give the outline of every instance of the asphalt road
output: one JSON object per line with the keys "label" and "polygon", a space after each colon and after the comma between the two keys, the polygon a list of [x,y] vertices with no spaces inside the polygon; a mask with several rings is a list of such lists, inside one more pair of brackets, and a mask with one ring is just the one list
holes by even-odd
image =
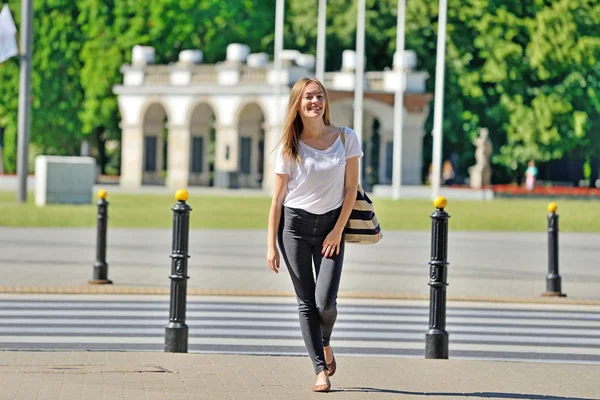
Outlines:
{"label": "asphalt road", "polygon": [[[483,232],[450,232],[448,258],[448,296],[452,298],[466,297],[489,298],[538,298],[546,289],[547,259],[547,238],[545,233]],[[0,228],[0,286],[41,286],[54,287],[85,285],[92,276],[92,267],[95,257],[95,229],[49,228]],[[277,275],[268,270],[265,260],[266,230],[191,230],[188,288],[217,289],[236,291],[265,291],[292,292],[292,285],[285,269]],[[374,246],[348,245],[340,291],[345,292],[424,297],[429,295],[429,286],[430,232],[387,231],[383,240]],[[117,285],[145,287],[169,287],[171,229],[112,229],[108,232],[107,260],[109,265],[109,277]],[[600,234],[560,233],[560,274],[562,278],[562,290],[569,298],[600,300]]]}

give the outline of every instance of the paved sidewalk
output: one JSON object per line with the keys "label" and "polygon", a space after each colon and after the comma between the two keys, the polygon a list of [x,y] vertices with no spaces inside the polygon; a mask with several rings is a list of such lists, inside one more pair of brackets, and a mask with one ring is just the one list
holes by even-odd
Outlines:
{"label": "paved sidewalk", "polygon": [[4,400],[52,400],[183,399],[320,399],[324,398],[355,399],[508,399],[581,400],[600,399],[600,365],[494,362],[463,360],[434,360],[402,358],[342,357],[338,358],[338,371],[332,379],[332,391],[329,395],[309,392],[314,380],[309,359],[305,357],[289,357],[201,354],[81,352],[10,352],[0,352],[0,398]]}

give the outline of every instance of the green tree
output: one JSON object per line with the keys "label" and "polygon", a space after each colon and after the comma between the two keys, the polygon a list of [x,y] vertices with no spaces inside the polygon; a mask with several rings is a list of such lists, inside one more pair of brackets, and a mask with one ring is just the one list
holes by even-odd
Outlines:
{"label": "green tree", "polygon": [[[507,180],[532,157],[540,161],[556,160],[566,155],[578,155],[585,158],[598,154],[600,143],[599,114],[599,77],[600,5],[596,0],[524,1],[510,0],[450,0],[448,6],[447,39],[444,104],[444,158],[454,151],[459,155],[459,169],[464,174],[468,166],[474,163],[472,139],[482,127],[488,127],[496,150],[494,159],[496,180]],[[417,51],[418,58],[417,69],[425,70],[431,75],[426,87],[429,92],[434,92],[438,20],[438,0],[415,0],[407,2],[406,27],[406,48]],[[381,69],[390,65],[395,46],[397,1],[393,0],[367,1],[367,69]],[[328,53],[327,70],[339,69],[340,49],[355,47],[356,2],[328,1],[328,49],[337,49]],[[288,38],[305,51],[314,51],[316,42],[316,7],[306,7],[305,1],[291,0]],[[424,153],[425,167],[430,163],[430,148],[426,147]],[[424,129],[429,133],[432,128],[432,112]]]}
{"label": "green tree", "polygon": [[[81,46],[81,33],[76,23],[77,9],[75,0],[47,0],[34,2],[34,14],[33,29],[34,33],[31,88],[31,135],[30,142],[33,146],[31,156],[41,153],[62,155],[77,153],[81,136],[81,125],[77,115],[83,92],[79,83],[79,71],[81,64],[78,57]],[[15,57],[0,65],[0,79],[2,83],[2,90],[0,94],[0,124],[6,127],[4,152],[6,171],[15,172],[16,156],[18,106],[19,60]],[[18,27],[20,20],[20,1],[8,1]]]}
{"label": "green tree", "polygon": [[508,114],[508,120],[506,125],[507,143],[501,150],[501,156],[497,158],[504,164],[515,162],[523,164],[529,159],[544,161],[559,159],[567,155],[576,155],[583,158],[596,157],[600,151],[600,2],[589,0],[560,0],[544,6],[535,15],[525,21],[530,40],[523,48],[523,58],[527,60],[526,73],[533,78],[525,90],[508,92],[502,96],[502,103]]}
{"label": "green tree", "polygon": [[[495,149],[495,179],[507,179],[531,157],[543,162],[571,155],[593,160],[600,150],[600,5],[597,0],[450,0],[448,7],[445,101],[444,106],[444,159],[452,152],[459,154],[459,172],[473,163],[472,139],[481,127],[488,127]],[[32,95],[32,144],[40,151],[51,154],[77,154],[81,140],[87,135],[98,150],[98,160],[103,169],[107,161],[104,149],[105,140],[119,139],[119,109],[112,88],[122,80],[120,66],[130,62],[132,48],[135,44],[154,46],[158,63],[176,63],[180,50],[201,49],[208,64],[224,59],[227,44],[235,42],[247,43],[253,51],[273,52],[275,0],[158,0],[148,3],[131,0],[41,0],[35,2]],[[438,9],[438,0],[407,1],[406,48],[418,52],[418,69],[429,72],[427,91],[434,91]],[[397,0],[367,0],[366,31],[367,70],[379,70],[391,66],[395,48]],[[328,0],[327,70],[338,70],[341,64],[341,50],[354,48],[356,35],[356,1]],[[14,171],[15,159],[18,86],[18,59],[14,58],[0,65],[0,126],[5,127],[5,161],[7,170]],[[317,32],[317,1],[287,0],[286,5],[285,47],[315,53]],[[20,7],[18,0],[8,0],[18,24]],[[430,149],[424,148],[425,165],[429,165]],[[431,132],[431,114],[424,130]]]}
{"label": "green tree", "polygon": [[227,45],[231,43],[243,43],[248,45],[253,52],[262,51],[271,44],[274,25],[274,1],[252,0],[156,0],[149,9],[149,21],[148,44],[156,48],[157,62],[163,63],[176,61],[181,50],[190,49],[202,49],[206,63],[213,63],[225,59]]}
{"label": "green tree", "polygon": [[101,172],[105,173],[108,159],[105,148],[106,140],[120,140],[118,103],[111,89],[121,81],[120,67],[130,59],[131,48],[136,44],[144,44],[148,39],[149,14],[148,5],[137,1],[93,0],[79,0],[80,11],[78,23],[81,28],[85,39],[79,56],[81,60],[80,80],[83,90],[83,99],[79,116],[84,134],[88,136],[91,143],[97,150],[97,157]]}
{"label": "green tree", "polygon": [[[465,169],[469,162],[473,160],[472,151],[466,153],[464,149],[472,149],[470,135],[477,130],[479,121],[478,114],[464,103],[464,98],[458,82],[460,78],[460,65],[470,62],[469,57],[461,55],[472,46],[474,31],[467,16],[476,17],[482,13],[481,6],[487,0],[473,1],[464,6],[457,0],[449,7],[448,30],[449,34],[446,64],[449,68],[446,73],[444,123],[444,152],[448,154],[453,151],[459,152],[461,165]],[[397,16],[397,0],[366,0],[365,34],[366,44],[366,70],[381,70],[392,66],[393,55],[396,50]],[[437,38],[437,24],[438,2],[433,0],[415,0],[407,2],[406,19],[406,49],[416,51],[418,58],[417,69],[427,71],[430,76],[426,86],[430,94],[434,91]],[[339,70],[341,64],[341,49],[355,49],[356,39],[356,1],[330,0],[327,4],[327,49],[326,70]],[[306,1],[290,0],[286,37],[286,44],[307,52],[316,52],[317,1],[313,2],[316,7],[306,7]],[[424,172],[431,161],[431,146],[424,150]],[[432,131],[432,112],[425,126],[426,133]],[[425,143],[431,143],[429,135]],[[452,67],[459,69],[455,74]]]}
{"label": "green tree", "polygon": [[[0,64],[0,81],[2,84],[0,91],[0,130],[4,129],[4,144],[2,148],[4,169],[7,172],[14,172],[16,163],[17,133],[18,107],[18,95],[19,66],[18,55]],[[8,4],[18,26],[19,15],[15,12],[18,5],[18,1],[9,1]]]}
{"label": "green tree", "polygon": [[227,45],[234,42],[246,43],[255,51],[263,49],[269,42],[268,34],[273,31],[274,9],[268,2],[256,0],[230,0],[226,1],[210,0],[157,0],[147,4],[136,0],[80,0],[80,12],[79,22],[86,38],[81,53],[82,67],[81,80],[84,91],[84,98],[80,115],[84,133],[92,136],[92,143],[97,146],[99,163],[103,172],[108,159],[104,151],[106,141],[120,138],[118,123],[120,119],[116,97],[111,89],[122,81],[121,66],[131,62],[131,50],[136,45],[147,45],[155,48],[157,63],[166,64],[177,61],[179,52],[186,49],[199,49],[203,51],[206,63],[215,62],[224,59]]}
{"label": "green tree", "polygon": [[[392,58],[395,47],[396,1],[392,0],[366,0],[365,33],[366,70],[381,70],[392,65]],[[326,57],[326,70],[331,71],[340,69],[342,61],[342,49],[355,49],[356,43],[357,9],[356,0],[351,1],[343,0],[327,0]],[[312,0],[307,7],[307,1],[297,0],[289,0],[286,4],[285,46],[297,49],[304,52],[316,54],[318,0]]]}
{"label": "green tree", "polygon": [[[530,2],[497,0],[450,0],[448,7],[445,102],[444,107],[444,152],[455,151],[461,154],[461,167],[462,171],[473,162],[471,139],[482,125],[489,128],[497,153],[494,158],[496,179],[505,180],[515,173],[519,174],[529,159],[544,161],[556,160],[568,155],[591,156],[598,153],[600,142],[598,123],[599,110],[598,101],[599,30],[600,6],[597,1],[587,0],[534,1]],[[407,20],[407,45],[417,51],[425,69],[431,73],[428,90],[433,90],[436,34],[437,30],[437,1],[409,1]]]}

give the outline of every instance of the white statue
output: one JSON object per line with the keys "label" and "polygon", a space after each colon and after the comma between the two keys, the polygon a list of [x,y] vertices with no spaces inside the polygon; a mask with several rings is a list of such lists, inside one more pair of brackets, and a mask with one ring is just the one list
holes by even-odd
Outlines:
{"label": "white statue", "polygon": [[476,147],[475,154],[476,164],[469,168],[470,182],[470,186],[473,188],[480,188],[484,186],[489,186],[491,183],[491,167],[489,161],[489,159],[493,151],[493,147],[489,138],[489,133],[487,128],[481,128],[479,136],[473,140],[473,143]]}

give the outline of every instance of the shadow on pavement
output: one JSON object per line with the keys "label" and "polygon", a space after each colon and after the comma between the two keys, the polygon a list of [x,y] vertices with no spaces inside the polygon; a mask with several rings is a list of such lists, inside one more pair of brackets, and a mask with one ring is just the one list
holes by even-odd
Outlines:
{"label": "shadow on pavement", "polygon": [[474,397],[496,399],[515,399],[538,400],[600,400],[599,398],[566,397],[560,396],[533,394],[507,393],[499,392],[477,392],[465,393],[437,392],[416,392],[388,389],[383,389],[364,387],[351,387],[347,388],[330,390],[333,392],[362,392],[366,393],[373,392],[405,395],[438,396],[447,396],[452,398],[463,397]]}

